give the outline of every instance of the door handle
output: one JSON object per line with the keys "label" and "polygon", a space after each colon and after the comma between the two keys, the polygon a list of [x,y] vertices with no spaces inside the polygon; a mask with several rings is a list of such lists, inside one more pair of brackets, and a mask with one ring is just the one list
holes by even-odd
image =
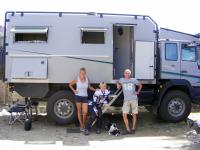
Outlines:
{"label": "door handle", "polygon": [[119,50],[120,49],[116,47],[115,49],[114,47],[115,51]]}
{"label": "door handle", "polygon": [[187,71],[185,70],[181,70],[181,73],[187,73]]}
{"label": "door handle", "polygon": [[152,68],[154,66],[152,65],[148,66]]}
{"label": "door handle", "polygon": [[172,63],[171,67],[175,67],[174,63],[173,65]]}

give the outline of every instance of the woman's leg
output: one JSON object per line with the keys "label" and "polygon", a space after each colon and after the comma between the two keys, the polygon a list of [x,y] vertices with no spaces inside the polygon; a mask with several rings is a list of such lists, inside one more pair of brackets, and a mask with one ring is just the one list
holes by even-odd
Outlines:
{"label": "woman's leg", "polygon": [[77,110],[77,114],[80,126],[80,128],[84,128],[83,127],[82,114],[81,116],[82,110],[81,109],[82,103],[78,102],[76,104]]}
{"label": "woman's leg", "polygon": [[83,120],[82,124],[83,122],[83,127],[85,127],[86,119],[87,121],[88,109],[88,103],[82,103],[82,110]]}

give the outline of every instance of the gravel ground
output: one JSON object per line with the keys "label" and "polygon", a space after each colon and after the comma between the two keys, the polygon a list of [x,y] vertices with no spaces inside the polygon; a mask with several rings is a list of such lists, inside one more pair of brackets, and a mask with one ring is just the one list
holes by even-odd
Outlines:
{"label": "gravel ground", "polygon": [[[33,121],[33,126],[31,131],[23,131],[23,125],[19,123],[15,123],[14,125],[8,125],[8,115],[9,115],[6,111],[6,107],[1,106],[0,109],[0,143],[1,149],[12,150],[22,149],[37,150],[47,150],[60,149],[58,150],[67,149],[67,150],[74,149],[94,149],[92,150],[101,149],[113,149],[111,150],[126,149],[126,150],[135,148],[144,149],[155,149],[190,150],[199,150],[200,144],[195,143],[197,136],[192,129],[189,129],[184,121],[177,123],[166,123],[155,118],[156,117],[141,107],[138,117],[137,130],[136,134],[132,135],[121,135],[117,137],[108,135],[107,131],[103,131],[100,135],[93,133],[89,136],[85,136],[80,133],[67,133],[66,126],[59,126],[54,124],[47,121],[47,117],[43,115],[38,116],[37,121]],[[109,117],[112,121],[117,123],[117,125],[120,129],[124,128],[122,120],[121,115],[116,115]],[[195,106],[193,111],[189,117],[196,120],[200,119],[200,111],[199,107]],[[73,127],[76,125],[68,125],[68,129]]]}

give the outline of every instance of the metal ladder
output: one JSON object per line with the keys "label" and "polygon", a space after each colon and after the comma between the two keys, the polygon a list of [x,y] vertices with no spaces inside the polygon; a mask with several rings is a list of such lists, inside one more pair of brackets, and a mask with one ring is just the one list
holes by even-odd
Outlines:
{"label": "metal ladder", "polygon": [[116,91],[115,92],[115,93],[109,96],[111,99],[111,100],[108,104],[108,105],[103,108],[102,113],[103,115],[108,109],[115,101],[120,95],[122,93],[122,89],[121,88]]}

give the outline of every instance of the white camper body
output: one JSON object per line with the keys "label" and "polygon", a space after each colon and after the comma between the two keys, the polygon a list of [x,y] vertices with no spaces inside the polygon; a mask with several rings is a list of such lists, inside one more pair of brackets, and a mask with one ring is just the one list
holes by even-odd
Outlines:
{"label": "white camper body", "polygon": [[7,15],[8,23],[7,21],[6,40],[7,45],[6,50],[7,54],[6,58],[5,77],[7,82],[18,83],[68,83],[76,77],[81,67],[85,67],[86,69],[91,83],[97,83],[104,81],[111,84],[115,79],[119,79],[123,75],[123,71],[125,68],[129,68],[134,72],[134,76],[140,79],[147,81],[147,83],[155,83],[154,62],[154,58],[156,38],[155,29],[156,31],[156,24],[148,17],[141,16],[121,15],[84,14],[62,13],[62,16],[57,13],[15,13],[14,15],[11,13]]}
{"label": "white camper body", "polygon": [[[200,45],[199,38],[195,36],[163,28],[159,29],[157,24],[149,16],[118,14],[90,13],[45,12],[7,12],[5,16],[5,21],[3,57],[3,65],[4,81],[11,85],[11,90],[16,90],[22,97],[36,101],[47,100],[47,113],[49,118],[57,123],[62,124],[70,123],[74,121],[76,117],[76,113],[75,104],[72,91],[68,88],[68,83],[78,76],[80,67],[85,67],[92,86],[98,88],[98,83],[102,81],[108,83],[111,93],[115,93],[113,102],[108,105],[117,106],[122,106],[123,100],[123,96],[121,91],[114,92],[116,89],[115,81],[123,76],[124,69],[129,68],[133,72],[132,76],[138,78],[143,85],[142,90],[138,96],[138,101],[140,105],[153,106],[153,112],[160,115],[165,121],[172,122],[177,122],[186,119],[191,111],[191,102],[200,103]],[[93,93],[89,93],[90,99]]]}

